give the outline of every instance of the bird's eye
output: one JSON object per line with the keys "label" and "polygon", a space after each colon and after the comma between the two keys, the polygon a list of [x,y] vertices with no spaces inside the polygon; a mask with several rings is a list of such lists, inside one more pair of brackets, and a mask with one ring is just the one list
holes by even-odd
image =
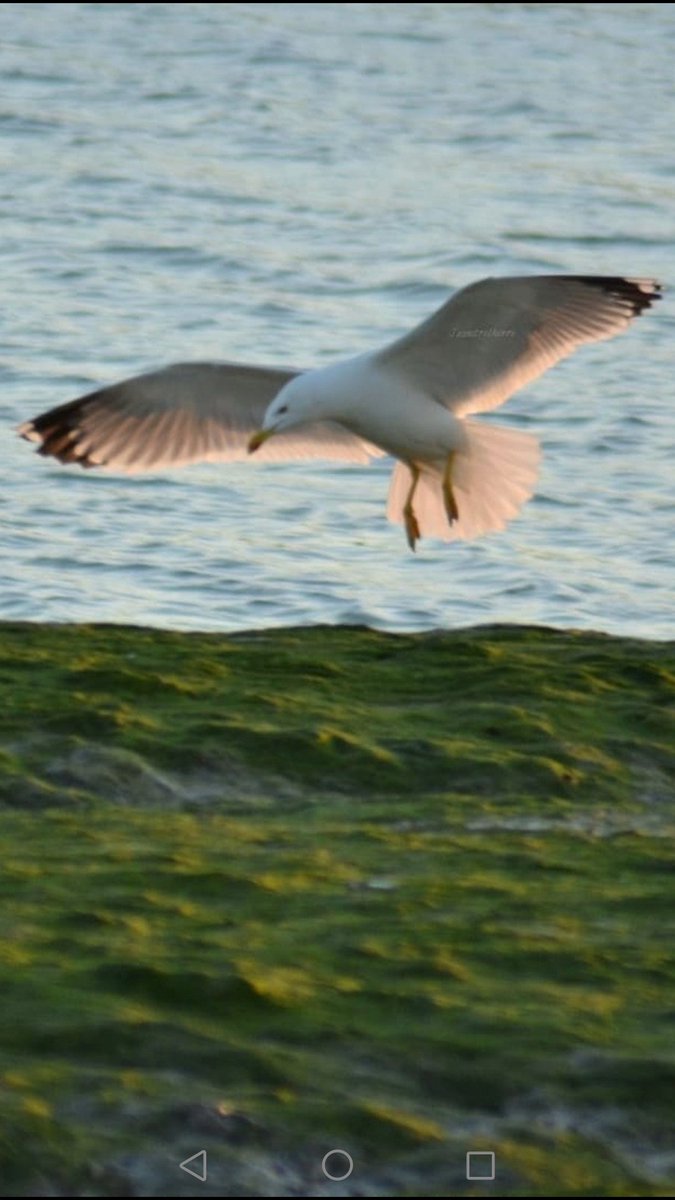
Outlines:
{"label": "bird's eye", "polygon": [[284,405],[278,409],[278,414],[281,415],[287,413],[288,409],[288,405]]}

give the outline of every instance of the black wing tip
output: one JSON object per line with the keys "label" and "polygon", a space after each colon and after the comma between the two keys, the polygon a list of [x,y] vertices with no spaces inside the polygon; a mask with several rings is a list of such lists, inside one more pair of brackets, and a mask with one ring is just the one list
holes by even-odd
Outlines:
{"label": "black wing tip", "polygon": [[589,276],[577,275],[569,277],[587,286],[597,288],[623,301],[627,301],[631,306],[633,316],[638,316],[651,307],[654,302],[662,299],[663,285],[656,280],[645,278],[613,277],[609,276]]}
{"label": "black wing tip", "polygon": [[104,464],[99,460],[94,461],[81,443],[83,431],[81,419],[90,402],[97,398],[100,393],[96,392],[59,406],[21,424],[16,431],[22,438],[33,443],[37,443],[36,452],[44,457],[52,457],[64,464],[76,463],[85,468],[93,468]]}

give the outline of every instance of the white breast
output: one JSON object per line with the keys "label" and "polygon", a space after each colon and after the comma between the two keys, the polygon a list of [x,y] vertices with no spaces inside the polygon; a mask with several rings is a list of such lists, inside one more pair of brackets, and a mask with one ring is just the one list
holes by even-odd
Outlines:
{"label": "white breast", "polygon": [[312,381],[326,415],[344,425],[354,433],[379,446],[388,453],[405,461],[439,461],[465,444],[465,435],[462,423],[443,406],[412,385],[404,376],[375,361],[375,355],[365,354],[312,373]]}

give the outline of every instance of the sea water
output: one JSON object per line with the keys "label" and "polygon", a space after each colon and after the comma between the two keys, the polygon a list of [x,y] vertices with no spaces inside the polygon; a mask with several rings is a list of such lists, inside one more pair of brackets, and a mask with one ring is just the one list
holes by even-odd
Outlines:
{"label": "sea water", "polygon": [[134,478],[69,467],[38,457],[14,433],[16,423],[91,389],[172,361],[209,358],[312,368],[384,343],[426,318],[456,288],[489,274],[578,273],[653,275],[675,283],[675,5],[662,4],[105,4],[3,4],[0,8],[0,250],[2,349],[0,357],[0,454],[3,478],[0,541],[0,617],[45,621],[113,621],[186,629],[236,630],[276,625],[349,622],[402,631],[498,622],[545,623],[658,638],[672,635],[674,458],[675,454],[673,308],[668,297],[621,338],[582,350],[487,417],[539,435],[545,454],[537,494],[507,531],[473,543],[422,542],[414,556],[384,514],[391,461],[356,468],[319,461],[268,467],[253,463],[201,465]]}

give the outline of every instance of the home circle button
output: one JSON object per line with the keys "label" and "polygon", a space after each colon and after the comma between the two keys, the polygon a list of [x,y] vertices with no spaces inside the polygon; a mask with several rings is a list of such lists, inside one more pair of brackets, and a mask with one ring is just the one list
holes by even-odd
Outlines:
{"label": "home circle button", "polygon": [[340,1149],[335,1149],[328,1152],[324,1157],[321,1164],[324,1175],[330,1180],[336,1182],[341,1182],[347,1179],[352,1174],[354,1166],[353,1160],[347,1151]]}

